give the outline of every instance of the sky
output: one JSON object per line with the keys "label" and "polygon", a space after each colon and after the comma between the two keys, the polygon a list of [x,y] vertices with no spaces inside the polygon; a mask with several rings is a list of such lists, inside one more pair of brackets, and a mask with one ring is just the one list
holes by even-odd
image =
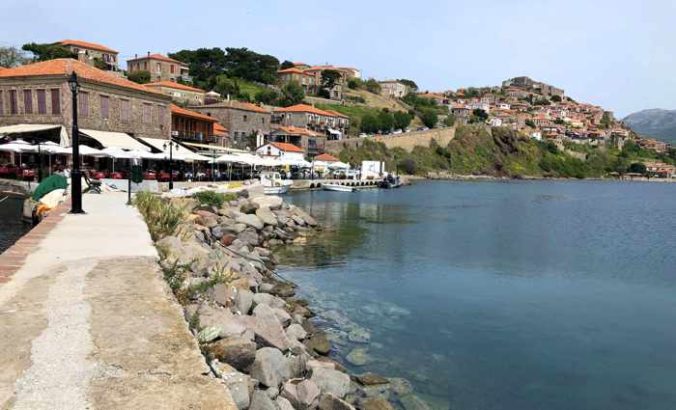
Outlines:
{"label": "sky", "polygon": [[503,79],[524,75],[566,89],[566,94],[577,100],[600,105],[622,117],[632,112],[649,108],[676,109],[676,0],[583,0],[553,1],[547,0],[417,1],[317,0],[242,0],[142,1],[120,0],[105,2],[82,0],[0,0],[0,46],[20,46],[27,42],[50,42],[70,38],[101,43],[120,51],[121,61],[149,51],[162,53],[202,47],[244,47],[279,58],[315,64],[330,64],[360,68],[364,76],[379,79],[406,78],[414,80],[422,90],[439,91],[471,86],[499,85]]}

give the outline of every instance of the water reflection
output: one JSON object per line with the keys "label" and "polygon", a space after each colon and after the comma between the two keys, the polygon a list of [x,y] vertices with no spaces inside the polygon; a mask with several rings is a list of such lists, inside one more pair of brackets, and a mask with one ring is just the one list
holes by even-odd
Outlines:
{"label": "water reflection", "polygon": [[8,248],[30,229],[30,225],[23,223],[21,219],[23,199],[14,197],[9,197],[0,194],[0,253],[1,253]]}

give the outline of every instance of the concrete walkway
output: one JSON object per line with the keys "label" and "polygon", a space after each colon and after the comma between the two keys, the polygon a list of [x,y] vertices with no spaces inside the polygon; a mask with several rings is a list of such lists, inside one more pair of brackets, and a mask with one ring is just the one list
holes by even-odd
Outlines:
{"label": "concrete walkway", "polygon": [[38,231],[36,239],[28,236],[7,251],[9,256],[27,254],[10,275],[5,273],[4,281],[0,281],[0,409],[231,409],[235,406],[225,386],[206,375],[208,369],[177,305],[164,282],[156,262],[157,255],[145,225],[135,208],[126,207],[126,195],[108,193],[103,195],[86,195],[83,202],[87,215],[56,215],[46,226],[53,225],[48,232]]}

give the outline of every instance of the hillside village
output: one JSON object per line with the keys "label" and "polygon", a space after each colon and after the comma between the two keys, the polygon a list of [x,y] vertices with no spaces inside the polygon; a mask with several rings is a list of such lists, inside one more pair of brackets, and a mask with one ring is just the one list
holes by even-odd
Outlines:
{"label": "hillside village", "polygon": [[[87,135],[100,142],[104,132],[121,133],[132,139],[174,139],[201,151],[255,150],[269,143],[301,151],[310,159],[325,152],[328,141],[403,134],[413,131],[468,125],[507,128],[528,139],[551,142],[562,150],[569,144],[622,149],[627,141],[659,154],[667,153],[671,147],[666,143],[637,135],[602,107],[575,101],[559,88],[524,76],[508,79],[498,86],[432,92],[419,90],[414,81],[405,79],[383,80],[363,79],[359,68],[334,65],[315,65],[280,60],[245,49],[184,50],[168,55],[154,53],[136,54],[126,61],[126,71],[120,67],[119,52],[107,46],[80,40],[64,40],[51,44],[30,44],[23,46],[30,54],[13,67],[0,69],[0,127],[33,124],[69,123],[66,81],[55,82],[55,76],[63,78],[74,70],[84,82],[91,83],[91,88],[82,92],[79,104],[82,128],[92,130]],[[668,164],[656,162],[654,166],[662,172],[674,174]]]}

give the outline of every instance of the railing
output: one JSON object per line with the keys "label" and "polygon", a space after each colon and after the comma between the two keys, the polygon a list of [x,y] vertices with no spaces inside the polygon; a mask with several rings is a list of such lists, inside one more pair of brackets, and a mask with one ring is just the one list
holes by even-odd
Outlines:
{"label": "railing", "polygon": [[195,142],[208,143],[214,143],[218,142],[218,137],[214,136],[207,136],[200,132],[180,132],[174,137],[180,140]]}

